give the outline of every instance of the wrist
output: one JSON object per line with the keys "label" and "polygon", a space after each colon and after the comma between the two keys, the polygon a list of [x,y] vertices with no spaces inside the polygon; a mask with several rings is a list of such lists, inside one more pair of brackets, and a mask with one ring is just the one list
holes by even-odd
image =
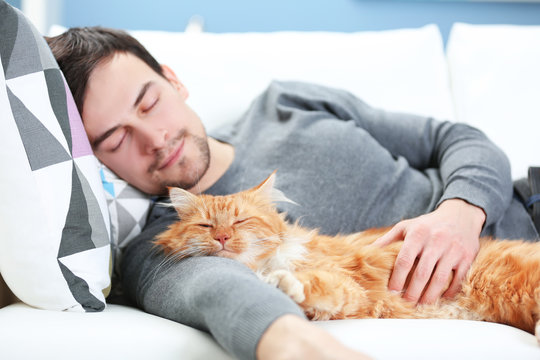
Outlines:
{"label": "wrist", "polygon": [[288,314],[280,317],[271,324],[262,336],[257,347],[256,356],[258,360],[277,360],[300,359],[323,360],[364,360],[369,359],[363,355],[345,346],[324,330],[304,318],[292,314]]}
{"label": "wrist", "polygon": [[437,209],[439,209],[457,214],[471,220],[478,231],[478,235],[482,230],[486,220],[486,214],[484,210],[480,207],[472,204],[462,199],[455,198],[445,200],[441,203]]}
{"label": "wrist", "polygon": [[295,347],[295,341],[291,341],[290,337],[294,330],[298,326],[302,326],[304,322],[308,321],[293,314],[287,314],[279,317],[268,327],[261,337],[256,350],[256,357],[258,360],[271,359],[279,353],[287,353],[292,354],[296,351],[290,347]]}

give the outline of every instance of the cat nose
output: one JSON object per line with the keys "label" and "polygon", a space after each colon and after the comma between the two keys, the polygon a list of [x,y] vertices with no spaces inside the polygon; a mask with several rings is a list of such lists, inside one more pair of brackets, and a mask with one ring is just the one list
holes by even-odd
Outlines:
{"label": "cat nose", "polygon": [[230,239],[230,236],[228,234],[222,233],[220,234],[216,234],[214,237],[215,240],[220,242],[223,246],[225,242]]}

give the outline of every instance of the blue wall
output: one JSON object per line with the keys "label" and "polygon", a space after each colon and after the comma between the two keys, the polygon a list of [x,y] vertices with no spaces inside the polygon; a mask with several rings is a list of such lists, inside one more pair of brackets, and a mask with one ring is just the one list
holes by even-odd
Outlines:
{"label": "blue wall", "polygon": [[192,15],[197,14],[204,18],[206,31],[215,32],[265,31],[288,30],[314,30],[347,31],[374,30],[421,26],[428,23],[438,23],[445,38],[453,22],[457,21],[481,24],[492,23],[531,24],[540,24],[540,3],[520,3],[445,1],[396,1],[384,0],[374,1],[352,0],[162,0],[147,1],[127,0],[69,0],[65,0],[62,17],[64,26],[99,25],[132,29],[144,29],[183,30]]}
{"label": "blue wall", "polygon": [[21,0],[6,0],[7,3],[11,5],[20,9],[21,7]]}
{"label": "blue wall", "polygon": [[[190,17],[196,14],[204,18],[206,31],[215,32],[269,31],[286,30],[305,30],[352,31],[389,29],[405,27],[415,27],[437,22],[445,39],[452,24],[457,21],[479,24],[511,24],[540,25],[540,3],[500,2],[441,1],[343,0],[114,0],[61,0],[60,13],[61,24],[68,27],[75,26],[98,25],[128,29],[154,29],[180,31],[184,29]],[[11,4],[21,1],[9,0]]]}

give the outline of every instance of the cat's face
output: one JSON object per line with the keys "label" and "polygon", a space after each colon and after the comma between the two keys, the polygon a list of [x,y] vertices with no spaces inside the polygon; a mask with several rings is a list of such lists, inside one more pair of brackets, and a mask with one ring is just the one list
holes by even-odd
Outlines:
{"label": "cat's face", "polygon": [[182,257],[211,255],[236,259],[248,265],[253,264],[273,254],[276,248],[281,242],[280,236],[284,231],[286,226],[283,220],[283,216],[277,213],[272,202],[273,186],[273,178],[269,178],[270,184],[263,183],[257,187],[240,193],[224,196],[194,195],[184,190],[176,189],[170,189],[171,201],[177,210],[181,220],[158,237],[157,243],[163,246],[167,252],[174,256]]}

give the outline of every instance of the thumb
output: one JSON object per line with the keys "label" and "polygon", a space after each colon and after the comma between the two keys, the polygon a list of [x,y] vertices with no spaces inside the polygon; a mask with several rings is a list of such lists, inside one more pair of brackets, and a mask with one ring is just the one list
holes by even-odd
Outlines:
{"label": "thumb", "polygon": [[385,234],[374,241],[372,245],[382,247],[394,242],[399,241],[403,239],[404,231],[405,228],[401,222],[397,224],[392,228],[392,229]]}

